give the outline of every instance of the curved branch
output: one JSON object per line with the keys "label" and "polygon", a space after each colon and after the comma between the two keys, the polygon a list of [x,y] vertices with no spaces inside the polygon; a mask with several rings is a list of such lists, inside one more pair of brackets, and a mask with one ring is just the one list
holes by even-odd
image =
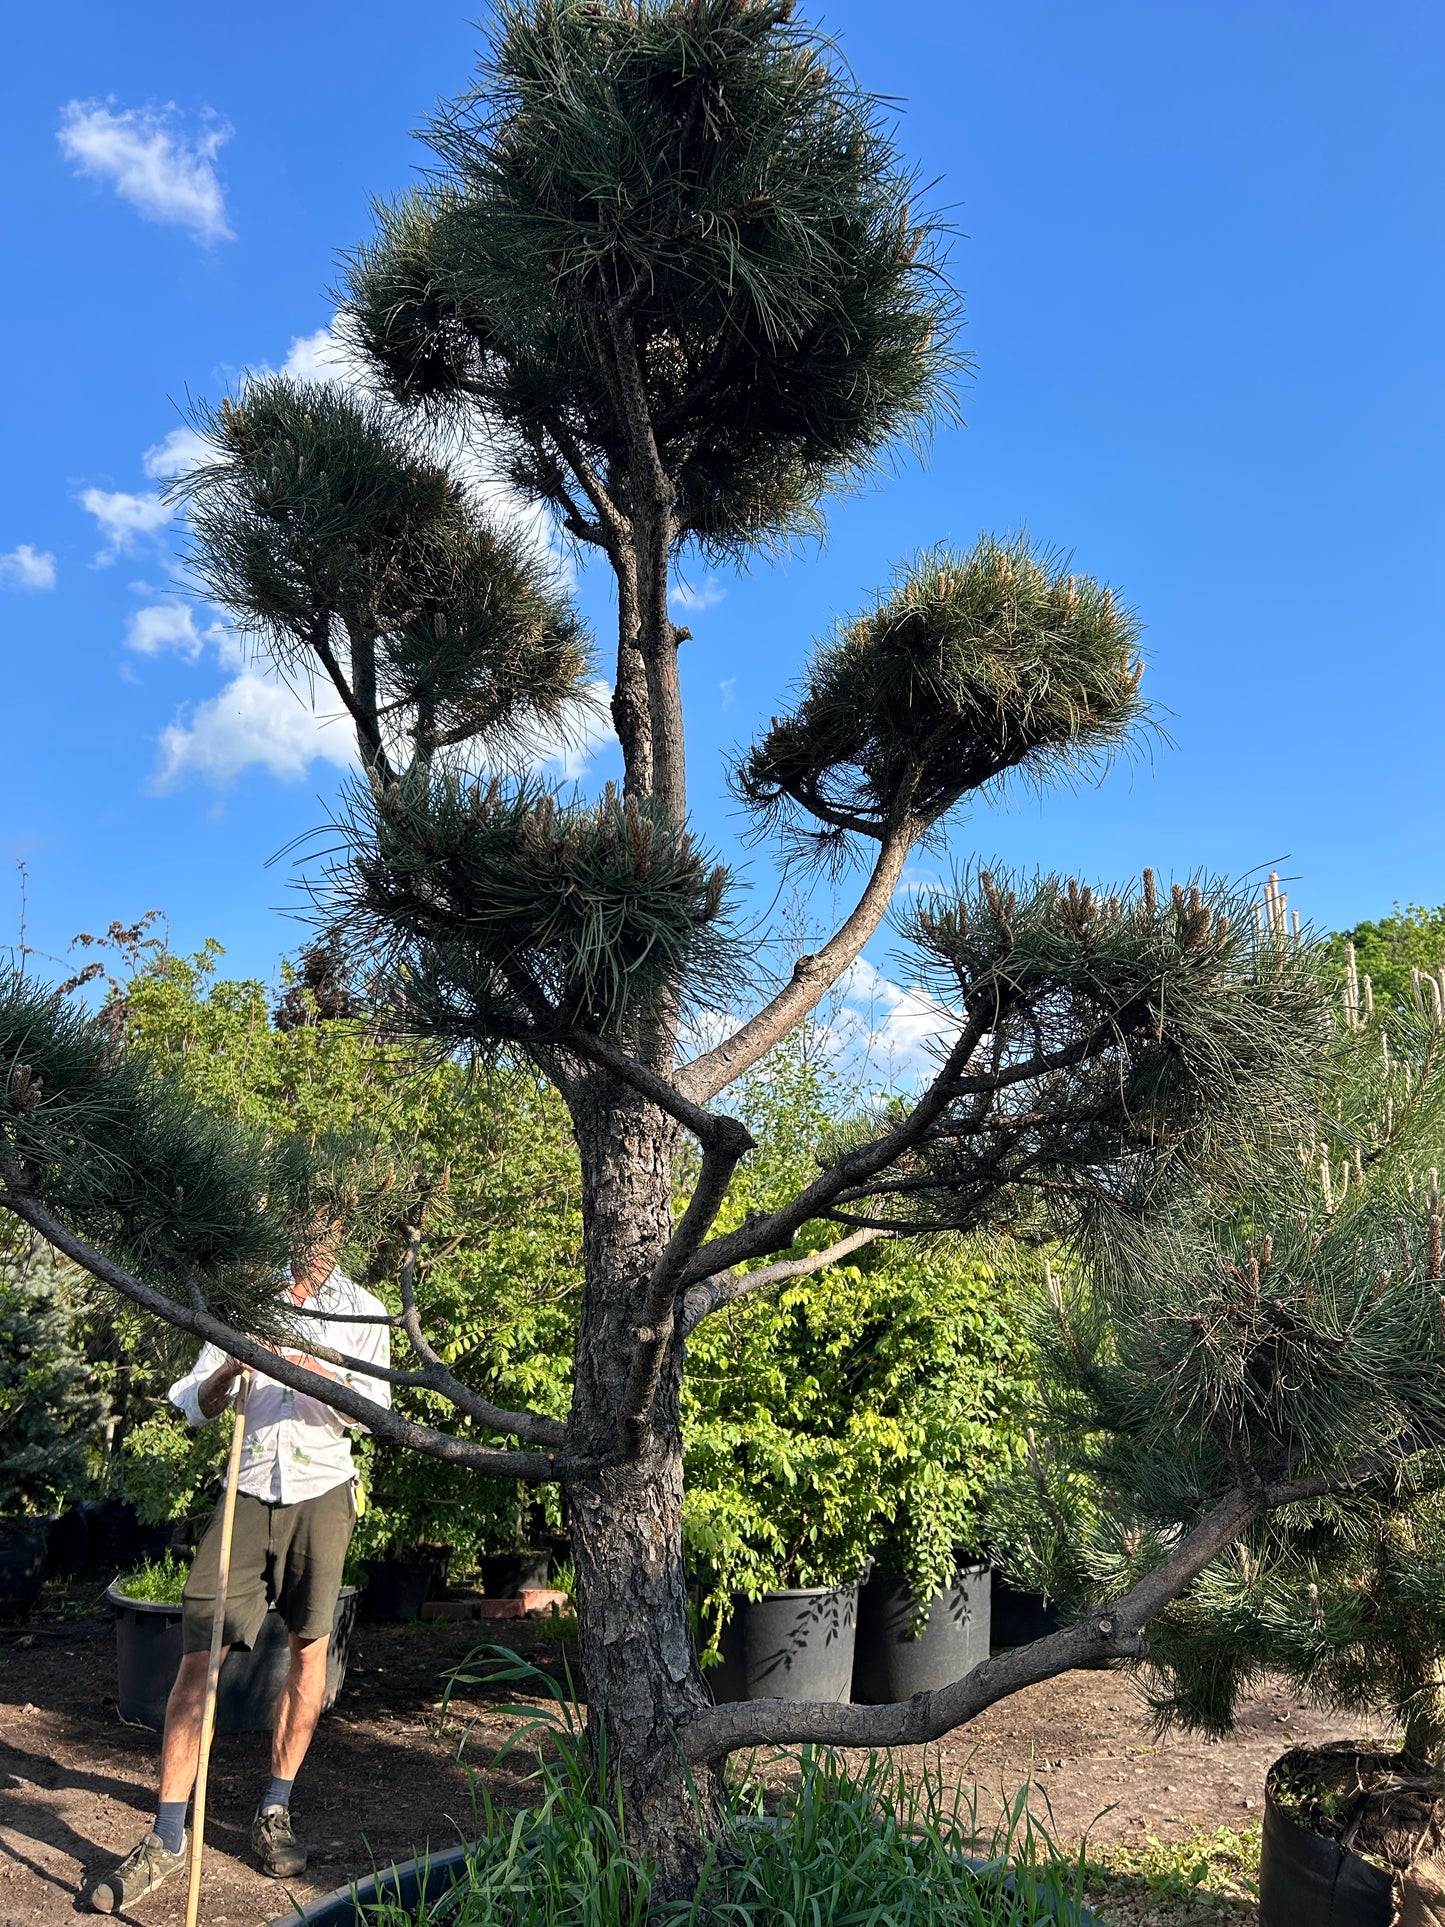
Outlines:
{"label": "curved branch", "polygon": [[807,1221],[825,1215],[836,1196],[887,1167],[915,1145],[959,1092],[963,1075],[980,1043],[999,1020],[1000,1011],[996,996],[979,1000],[934,1080],[906,1118],[884,1135],[848,1154],[806,1187],[789,1204],[773,1214],[754,1214],[737,1229],[704,1246],[683,1274],[683,1286],[695,1285],[750,1259],[787,1248]]}
{"label": "curved branch", "polygon": [[565,1427],[560,1422],[529,1411],[514,1411],[497,1406],[457,1379],[425,1337],[414,1295],[415,1270],[421,1242],[421,1226],[407,1227],[407,1250],[399,1276],[403,1308],[401,1324],[414,1351],[426,1369],[409,1380],[437,1392],[456,1408],[491,1429],[516,1436],[527,1443],[548,1448],[558,1448],[565,1442]]}
{"label": "curved branch", "polygon": [[853,911],[820,951],[798,958],[788,983],[727,1040],[685,1065],[676,1077],[679,1089],[690,1099],[704,1104],[737,1079],[771,1049],[798,1022],[811,1011],[858,956],[884,920],[900,879],[914,838],[901,820],[885,835],[868,880]]}
{"label": "curved branch", "polygon": [[795,1259],[786,1259],[750,1272],[725,1271],[691,1287],[683,1297],[679,1322],[680,1331],[685,1338],[709,1315],[742,1297],[797,1277],[808,1276],[840,1262],[857,1250],[879,1239],[893,1236],[891,1232],[867,1226],[853,1232],[823,1250]]}
{"label": "curved branch", "polygon": [[960,1680],[907,1701],[872,1707],[768,1700],[720,1704],[697,1714],[681,1731],[683,1751],[693,1763],[714,1761],[741,1748],[764,1744],[815,1744],[875,1748],[920,1744],[937,1740],[1004,1697],[1067,1670],[1113,1658],[1142,1658],[1149,1649],[1142,1628],[1189,1585],[1262,1511],[1260,1500],[1236,1490],[1227,1493],[1165,1559],[1113,1603],[1072,1627],[983,1662]]}
{"label": "curved branch", "polygon": [[449,1462],[463,1464],[479,1471],[534,1481],[550,1481],[562,1476],[552,1454],[486,1447],[412,1421],[348,1387],[285,1359],[260,1341],[233,1328],[199,1305],[185,1306],[140,1281],[74,1234],[40,1201],[13,1186],[0,1194],[0,1202],[73,1262],[141,1308],[222,1349],[237,1360],[361,1423],[375,1436]]}

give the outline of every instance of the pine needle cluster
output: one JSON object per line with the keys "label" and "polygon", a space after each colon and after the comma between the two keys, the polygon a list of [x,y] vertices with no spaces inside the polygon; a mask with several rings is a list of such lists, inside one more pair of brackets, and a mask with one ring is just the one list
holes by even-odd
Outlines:
{"label": "pine needle cluster", "polygon": [[[674,481],[677,532],[722,555],[812,524],[823,489],[866,469],[899,434],[921,435],[943,410],[942,380],[953,367],[954,300],[939,274],[939,231],[911,211],[916,189],[875,101],[859,90],[826,45],[791,21],[792,0],[549,0],[503,6],[478,86],[445,108],[426,131],[440,168],[431,184],[379,213],[379,234],[351,262],[348,317],[355,340],[399,400],[445,411],[478,408],[505,435],[514,478],[584,533],[567,467],[590,464],[625,513],[634,507],[628,471],[642,452],[642,403],[662,468]],[[642,394],[628,392],[632,350],[641,350]]]}
{"label": "pine needle cluster", "polygon": [[1445,1638],[1445,1300],[1441,1196],[1434,1164],[1445,1145],[1445,1035],[1435,1014],[1391,1011],[1368,1021],[1347,1009],[1322,1060],[1317,1113],[1299,1134],[1257,1128],[1226,1186],[1193,1186],[1141,1222],[1096,1217],[1037,1320],[1050,1391],[1030,1476],[1012,1496],[1014,1540],[1032,1574],[1080,1606],[1106,1597],[1159,1560],[1223,1490],[1301,1490],[1301,1499],[1263,1517],[1154,1623],[1147,1681],[1158,1718],[1226,1731],[1246,1686],[1264,1669],[1281,1668],[1312,1694],[1371,1713],[1385,1706],[1431,1758],[1445,1750],[1445,1703],[1438,1660]]}
{"label": "pine needle cluster", "polygon": [[1039,781],[1101,758],[1127,739],[1142,720],[1137,620],[1107,587],[1070,571],[1067,559],[1033,547],[1026,538],[983,537],[969,552],[929,551],[900,570],[891,591],[870,611],[848,622],[812,656],[794,712],[774,722],[735,774],[741,800],[797,851],[829,852],[850,836],[883,837],[901,811],[922,827],[934,824],[962,799],[1017,768]]}
{"label": "pine needle cluster", "polygon": [[509,1039],[577,1026],[611,1038],[634,1038],[681,983],[697,996],[715,981],[731,951],[724,930],[728,874],[658,811],[607,788],[598,803],[566,802],[537,782],[464,783],[443,774],[397,786],[380,800],[356,788],[347,825],[354,856],[337,881],[360,929],[373,934],[391,996],[411,1028],[461,1046],[486,1049]]}
{"label": "pine needle cluster", "polygon": [[176,485],[191,514],[194,571],[214,601],[230,609],[284,673],[309,673],[324,666],[343,689],[369,765],[400,742],[424,764],[442,749],[467,743],[500,759],[541,730],[562,728],[590,665],[585,633],[567,598],[546,576],[524,538],[489,525],[456,475],[418,452],[415,439],[381,407],[336,384],[304,385],[273,377],[248,380],[237,398],[199,416],[213,457]]}

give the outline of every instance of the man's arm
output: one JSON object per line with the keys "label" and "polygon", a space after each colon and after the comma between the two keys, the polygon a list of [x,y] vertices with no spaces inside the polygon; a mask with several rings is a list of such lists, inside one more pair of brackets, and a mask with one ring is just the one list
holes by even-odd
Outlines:
{"label": "man's arm", "polygon": [[170,1386],[167,1400],[183,1413],[192,1427],[197,1427],[216,1417],[232,1397],[235,1381],[244,1368],[213,1344],[207,1343],[202,1349],[190,1372]]}

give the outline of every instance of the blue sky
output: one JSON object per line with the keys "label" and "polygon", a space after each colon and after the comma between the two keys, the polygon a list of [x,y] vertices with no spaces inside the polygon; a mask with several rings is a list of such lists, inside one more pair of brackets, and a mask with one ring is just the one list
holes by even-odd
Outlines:
{"label": "blue sky", "polygon": [[[1280,866],[1306,915],[1335,927],[1410,899],[1445,900],[1436,721],[1441,712],[1442,185],[1445,13],[1422,0],[1366,10],[1325,0],[1018,0],[990,6],[836,0],[820,14],[864,83],[904,104],[903,140],[961,232],[955,257],[977,369],[963,396],[967,425],[835,513],[828,547],[742,578],[695,578],[686,665],[694,809],[709,840],[730,854],[739,828],[722,783],[722,758],[780,707],[810,638],[865,600],[910,549],[1023,525],[1115,584],[1145,619],[1151,692],[1173,741],[1090,790],[1018,797],[958,822],[953,850],[1117,880],[1151,861],[1164,873]],[[339,254],[367,231],[369,198],[402,188],[423,156],[410,135],[437,98],[466,84],[478,32],[448,3],[73,4],[13,16],[0,145],[7,204],[0,535],[0,660],[6,777],[0,795],[0,946],[15,939],[18,858],[29,867],[29,944],[59,957],[74,933],[161,907],[181,947],[220,937],[234,966],[267,975],[296,938],[288,863],[267,861],[329,813],[343,747],[245,666],[209,611],[178,599],[174,530],[151,504],[189,395],[217,397],[243,366],[315,360]],[[605,638],[603,585],[584,575],[578,593]],[[611,774],[616,751],[602,748],[587,778]]]}

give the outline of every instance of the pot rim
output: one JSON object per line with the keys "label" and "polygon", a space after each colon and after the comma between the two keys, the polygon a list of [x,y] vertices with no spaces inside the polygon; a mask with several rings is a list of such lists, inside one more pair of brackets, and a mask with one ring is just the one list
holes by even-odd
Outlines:
{"label": "pot rim", "polygon": [[861,1581],[856,1580],[831,1586],[796,1588],[773,1588],[765,1590],[755,1600],[739,1590],[732,1595],[735,1604],[752,1605],[761,1604],[767,1601],[798,1598],[815,1598],[841,1596],[857,1592]]}
{"label": "pot rim", "polygon": [[[146,1611],[178,1616],[183,1612],[183,1600],[171,1602],[139,1599],[124,1593],[113,1582],[105,1588],[103,1596],[114,1604],[139,1612]],[[338,1602],[359,1592],[360,1588],[350,1585],[343,1585],[338,1594]],[[268,1613],[277,1610],[273,1604],[267,1606]]]}

